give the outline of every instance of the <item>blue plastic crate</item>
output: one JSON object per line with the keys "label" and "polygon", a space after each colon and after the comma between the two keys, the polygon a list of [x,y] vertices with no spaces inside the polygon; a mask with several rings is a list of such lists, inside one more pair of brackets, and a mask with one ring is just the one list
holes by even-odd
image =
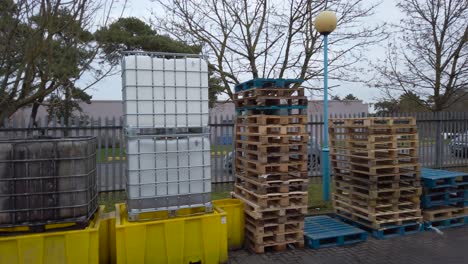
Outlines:
{"label": "blue plastic crate", "polygon": [[292,84],[296,84],[296,83],[300,84],[305,81],[301,79],[277,79],[257,78],[235,85],[235,92],[237,92],[254,88],[287,88]]}
{"label": "blue plastic crate", "polygon": [[314,249],[339,246],[361,242],[366,241],[367,239],[367,232],[332,218],[328,216],[314,216],[305,218],[304,235],[305,242],[308,247]]}

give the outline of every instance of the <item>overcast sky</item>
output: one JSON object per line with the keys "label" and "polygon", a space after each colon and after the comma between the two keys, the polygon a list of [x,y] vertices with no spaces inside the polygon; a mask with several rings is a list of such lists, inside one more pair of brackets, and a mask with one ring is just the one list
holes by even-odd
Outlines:
{"label": "overcast sky", "polygon": [[[342,97],[349,93],[352,93],[359,98],[369,103],[375,102],[377,99],[382,97],[380,91],[369,88],[362,84],[340,82],[331,80],[328,85],[332,86],[339,85],[339,87],[334,88],[331,92],[332,95],[338,95]],[[117,75],[106,78],[94,86],[90,92],[93,96],[93,100],[121,100],[121,78],[119,73]],[[383,0],[382,4],[377,8],[376,13],[373,17],[369,18],[369,24],[384,22],[388,22],[397,23],[401,17],[400,11],[395,6],[395,1],[391,0]],[[150,16],[151,9],[156,5],[148,0],[128,0],[126,8],[124,12],[124,17],[132,16],[147,20]],[[382,58],[382,54],[386,51],[382,47],[376,46],[372,46],[368,54],[369,59]],[[115,7],[112,13],[114,17],[118,17],[121,12],[121,7]],[[315,97],[312,99],[322,99],[319,97]],[[370,2],[375,2],[375,0],[367,0]],[[332,34],[329,38],[333,38]]]}

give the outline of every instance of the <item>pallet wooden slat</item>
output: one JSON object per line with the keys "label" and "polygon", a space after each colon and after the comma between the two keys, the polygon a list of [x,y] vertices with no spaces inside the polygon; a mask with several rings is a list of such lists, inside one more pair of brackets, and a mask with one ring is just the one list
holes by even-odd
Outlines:
{"label": "pallet wooden slat", "polygon": [[378,236],[384,236],[385,230],[396,230],[404,235],[405,226],[411,226],[422,221],[422,215],[420,207],[420,196],[422,192],[420,181],[421,177],[421,167],[418,156],[419,141],[415,119],[411,117],[391,118],[344,118],[331,119],[329,128],[330,136],[330,150],[334,189],[333,204],[335,212],[340,216],[361,226],[374,230]]}

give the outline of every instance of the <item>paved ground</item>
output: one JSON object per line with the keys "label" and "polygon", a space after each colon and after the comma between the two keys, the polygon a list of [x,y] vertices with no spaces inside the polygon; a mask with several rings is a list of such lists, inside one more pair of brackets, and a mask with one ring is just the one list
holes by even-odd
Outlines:
{"label": "paved ground", "polygon": [[290,264],[297,263],[325,263],[348,264],[357,263],[388,264],[392,263],[399,264],[430,264],[434,263],[451,264],[468,263],[468,226],[455,228],[447,229],[443,229],[444,235],[439,235],[431,231],[400,237],[396,237],[384,240],[378,240],[371,238],[367,241],[359,244],[348,246],[321,249],[317,250],[307,249],[302,249],[288,250],[284,252],[274,252],[258,255],[250,253],[244,250],[229,252],[229,263],[263,264],[264,263],[286,263]]}

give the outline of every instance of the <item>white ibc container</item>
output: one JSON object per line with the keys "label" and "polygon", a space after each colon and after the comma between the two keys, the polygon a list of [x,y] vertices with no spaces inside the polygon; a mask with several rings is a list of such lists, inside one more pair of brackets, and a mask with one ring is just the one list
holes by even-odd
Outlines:
{"label": "white ibc container", "polygon": [[126,151],[128,172],[127,177],[127,203],[130,211],[138,212],[175,209],[194,205],[202,206],[210,201],[211,184],[210,161],[210,143],[208,134],[189,134],[185,135],[174,135],[144,136],[128,137]]}
{"label": "white ibc container", "polygon": [[188,55],[161,53],[144,53],[134,52],[124,54],[122,62],[122,75],[124,110],[124,117],[126,125],[130,127],[154,127],[158,128],[175,127],[203,127],[208,125],[208,69],[206,60],[202,57],[197,55]]}

